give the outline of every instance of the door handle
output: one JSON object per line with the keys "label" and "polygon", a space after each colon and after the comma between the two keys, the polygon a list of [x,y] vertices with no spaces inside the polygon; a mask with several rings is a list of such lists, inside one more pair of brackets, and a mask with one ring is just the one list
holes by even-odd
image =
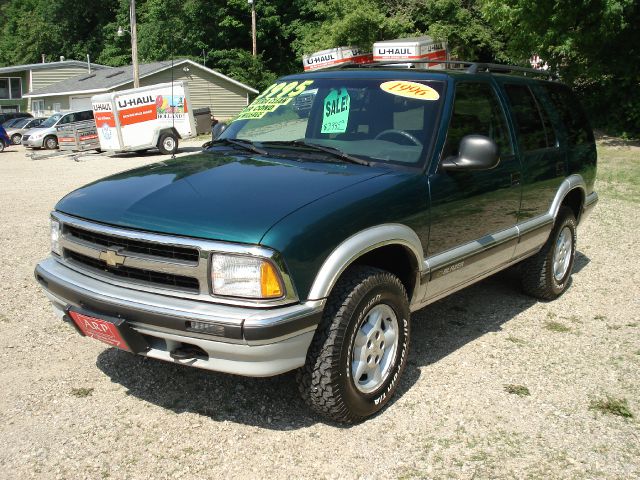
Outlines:
{"label": "door handle", "polygon": [[516,173],[511,173],[511,186],[519,186],[521,182],[521,176],[520,172],[514,172]]}

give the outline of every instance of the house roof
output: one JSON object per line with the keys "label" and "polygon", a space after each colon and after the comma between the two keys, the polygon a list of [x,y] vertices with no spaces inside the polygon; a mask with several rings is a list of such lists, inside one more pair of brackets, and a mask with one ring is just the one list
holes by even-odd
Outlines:
{"label": "house roof", "polygon": [[[0,67],[0,74],[11,73],[23,71],[51,69],[67,67],[78,67],[87,68],[87,62],[75,60],[64,60],[64,61],[40,63],[19,65],[3,67]],[[104,65],[91,63],[91,67],[96,70],[103,69],[108,69],[113,68]]]}
{"label": "house roof", "polygon": [[[58,95],[81,94],[106,92],[133,82],[133,74],[131,65],[103,70],[97,70],[89,74],[74,77],[58,82],[24,95],[24,97],[44,97]],[[255,89],[213,70],[196,63],[188,59],[177,59],[173,61],[161,61],[139,65],[139,77],[143,78],[160,72],[186,64],[201,69],[240,87],[252,93],[259,93]]]}

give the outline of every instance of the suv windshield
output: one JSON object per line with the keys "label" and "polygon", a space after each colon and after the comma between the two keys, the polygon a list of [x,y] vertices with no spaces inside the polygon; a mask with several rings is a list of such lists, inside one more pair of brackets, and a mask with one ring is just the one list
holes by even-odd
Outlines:
{"label": "suv windshield", "polygon": [[46,128],[54,126],[58,120],[62,117],[62,114],[55,114],[45,120],[41,125],[40,123],[40,127]]}
{"label": "suv windshield", "polygon": [[333,148],[350,156],[373,161],[413,165],[422,163],[424,155],[430,146],[440,107],[444,84],[439,81],[415,81],[372,79],[348,79],[333,78],[325,79],[279,81],[264,91],[232,121],[220,138],[245,140],[267,148],[305,147],[301,142]]}

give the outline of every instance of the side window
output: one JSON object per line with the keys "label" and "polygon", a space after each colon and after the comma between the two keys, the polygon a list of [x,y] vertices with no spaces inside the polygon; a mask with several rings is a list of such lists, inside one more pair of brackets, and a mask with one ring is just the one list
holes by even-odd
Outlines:
{"label": "side window", "polygon": [[589,124],[587,117],[578,100],[568,87],[558,84],[548,84],[543,87],[552,103],[559,115],[567,131],[569,145],[575,145],[593,142],[593,133]]}
{"label": "side window", "polygon": [[498,146],[500,155],[511,155],[513,151],[505,116],[495,92],[490,84],[482,82],[475,83],[469,82],[460,82],[456,87],[454,106],[442,158],[457,155],[460,142],[464,136],[474,134],[487,136],[495,141]]}
{"label": "side window", "polygon": [[539,109],[538,104],[531,91],[526,85],[505,84],[504,88],[510,101],[517,125],[519,143],[524,151],[536,150],[556,146],[555,136],[551,124],[547,115]]}
{"label": "side window", "polygon": [[69,115],[67,115],[60,119],[60,120],[58,123],[58,125],[65,125],[69,123],[70,121],[71,116]]}
{"label": "side window", "polygon": [[93,118],[93,113],[90,109],[89,111],[84,111],[79,114],[79,121],[85,121],[92,120]]}

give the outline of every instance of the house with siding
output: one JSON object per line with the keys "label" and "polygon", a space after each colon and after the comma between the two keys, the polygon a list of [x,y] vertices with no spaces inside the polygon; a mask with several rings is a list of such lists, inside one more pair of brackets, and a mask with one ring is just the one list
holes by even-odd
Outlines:
{"label": "house with siding", "polygon": [[[179,59],[172,61],[162,61],[139,65],[140,86],[144,86],[175,81],[182,81],[187,83],[189,90],[192,109],[209,107],[217,119],[228,119],[234,117],[249,103],[252,96],[259,92],[251,87],[188,59]],[[24,95],[28,99],[31,110],[37,105],[46,114],[60,111],[90,109],[92,95],[133,88],[133,72],[130,66],[100,70],[95,70],[90,73],[84,73],[38,89]]]}
{"label": "house with siding", "polygon": [[45,88],[52,84],[87,73],[110,68],[106,66],[73,60],[64,60],[57,62],[39,63],[4,67],[0,67],[0,111],[20,112],[29,111],[33,113],[41,113],[31,106],[27,95],[33,91]]}

